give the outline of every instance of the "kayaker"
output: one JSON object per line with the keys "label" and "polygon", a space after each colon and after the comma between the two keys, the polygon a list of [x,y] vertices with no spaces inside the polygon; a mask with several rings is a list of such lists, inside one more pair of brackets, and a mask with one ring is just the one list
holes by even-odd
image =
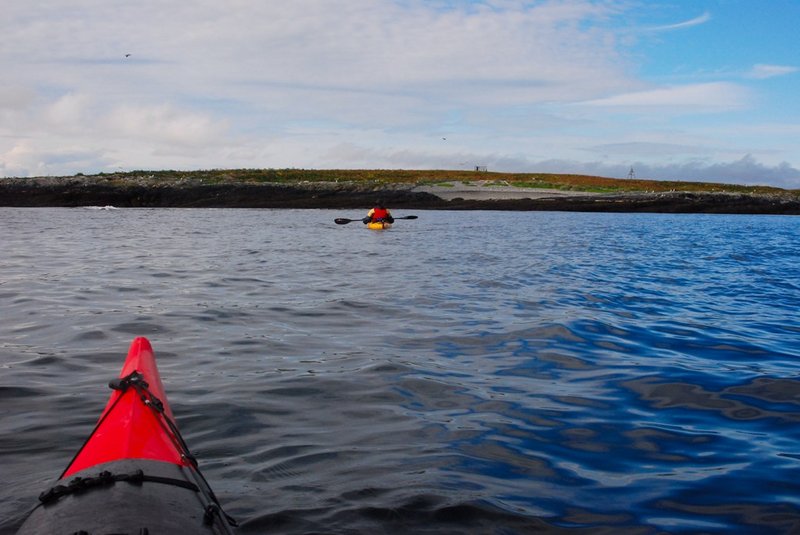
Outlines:
{"label": "kayaker", "polygon": [[382,222],[393,223],[394,219],[388,209],[384,205],[380,200],[375,203],[375,205],[368,213],[366,217],[362,219],[363,224],[367,224],[371,222]]}

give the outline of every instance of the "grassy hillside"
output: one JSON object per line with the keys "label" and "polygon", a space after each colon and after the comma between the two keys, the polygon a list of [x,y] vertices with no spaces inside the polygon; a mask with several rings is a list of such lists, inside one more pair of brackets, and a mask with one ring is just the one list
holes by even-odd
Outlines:
{"label": "grassy hillside", "polygon": [[[136,171],[94,175],[91,177],[111,184],[144,183],[155,185],[189,183],[199,184],[325,182],[369,182],[373,184],[390,184],[395,183],[425,185],[447,185],[457,181],[507,186],[599,192],[657,192],[680,191],[703,192],[758,193],[787,193],[784,189],[762,186],[745,186],[732,184],[611,178],[583,175],[536,173],[512,173],[438,170],[322,170],[300,169],[233,169],[227,170],[173,171]],[[800,194],[797,189],[791,193]]]}

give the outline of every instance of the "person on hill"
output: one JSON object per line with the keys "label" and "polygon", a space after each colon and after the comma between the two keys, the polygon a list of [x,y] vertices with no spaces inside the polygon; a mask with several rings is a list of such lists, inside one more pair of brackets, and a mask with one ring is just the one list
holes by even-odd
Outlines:
{"label": "person on hill", "polygon": [[380,200],[375,203],[375,205],[361,221],[365,224],[372,222],[382,222],[393,223],[394,219],[388,209],[384,205]]}

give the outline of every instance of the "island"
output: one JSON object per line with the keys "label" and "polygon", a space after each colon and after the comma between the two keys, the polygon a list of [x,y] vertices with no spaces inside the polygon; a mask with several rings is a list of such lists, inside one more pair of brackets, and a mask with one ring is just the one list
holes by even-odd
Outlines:
{"label": "island", "polygon": [[89,206],[209,208],[308,208],[365,209],[379,199],[392,208],[412,209],[611,212],[772,214],[800,215],[800,190],[789,190],[773,187],[700,182],[629,179],[563,174],[435,170],[214,169],[189,171],[135,171],[54,177],[0,178],[0,207],[66,207]]}

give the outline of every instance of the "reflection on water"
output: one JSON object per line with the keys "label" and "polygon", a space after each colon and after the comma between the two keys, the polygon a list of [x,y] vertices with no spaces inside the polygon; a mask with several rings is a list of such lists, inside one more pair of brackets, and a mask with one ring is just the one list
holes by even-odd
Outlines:
{"label": "reflection on water", "polygon": [[780,217],[468,212],[423,212],[383,234],[331,223],[334,217],[353,215],[330,211],[1,209],[7,252],[0,261],[0,398],[6,413],[0,426],[4,481],[0,533],[12,533],[41,490],[59,473],[90,430],[108,394],[102,385],[118,372],[129,341],[140,334],[151,338],[176,419],[227,511],[239,519],[244,533],[438,533],[625,532],[787,533],[800,528],[799,438],[798,323],[795,307],[800,300],[797,219]]}

